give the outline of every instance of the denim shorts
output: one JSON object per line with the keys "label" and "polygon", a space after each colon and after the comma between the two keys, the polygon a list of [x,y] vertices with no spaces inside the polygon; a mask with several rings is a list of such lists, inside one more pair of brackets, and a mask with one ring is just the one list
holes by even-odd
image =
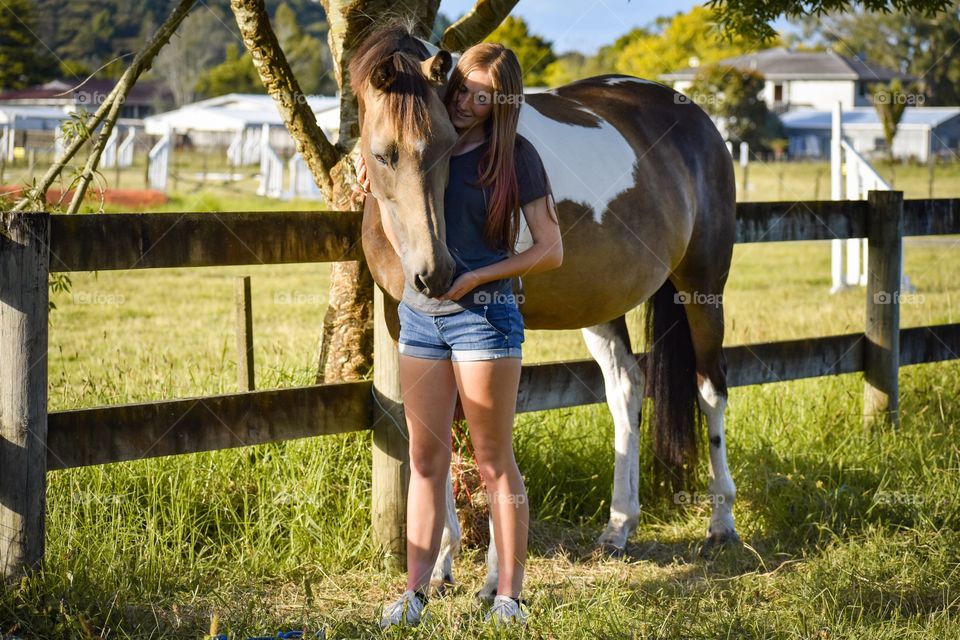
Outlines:
{"label": "denim shorts", "polygon": [[515,303],[494,303],[475,306],[453,314],[434,316],[424,314],[410,307],[401,301],[398,310],[400,321],[399,353],[419,358],[460,361],[472,361],[522,357],[521,343],[525,340],[522,315]]}

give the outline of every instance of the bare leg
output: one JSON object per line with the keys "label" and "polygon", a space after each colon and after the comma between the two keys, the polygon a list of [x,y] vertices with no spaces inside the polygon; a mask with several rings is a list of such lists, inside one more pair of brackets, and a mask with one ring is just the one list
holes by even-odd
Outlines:
{"label": "bare leg", "polygon": [[521,358],[504,358],[494,360],[467,362],[454,362],[453,366],[479,469],[487,489],[493,523],[493,540],[498,552],[498,595],[518,597],[521,590],[526,556],[529,520],[529,511],[524,484],[513,453],[512,434],[521,367]]}
{"label": "bare leg", "polygon": [[432,360],[400,355],[400,376],[402,397],[408,429],[411,472],[408,494],[407,519],[407,549],[408,589],[426,591],[441,542],[441,535],[446,515],[446,496],[451,458],[451,428],[456,398],[456,382],[450,360]]}

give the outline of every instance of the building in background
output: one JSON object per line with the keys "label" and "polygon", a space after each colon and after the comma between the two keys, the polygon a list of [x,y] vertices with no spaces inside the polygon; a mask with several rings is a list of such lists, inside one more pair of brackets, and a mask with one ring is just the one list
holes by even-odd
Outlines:
{"label": "building in background", "polygon": [[[769,109],[778,114],[797,108],[811,108],[829,111],[838,100],[844,109],[872,106],[872,95],[870,87],[871,83],[887,83],[895,77],[906,83],[913,79],[909,76],[868,62],[859,58],[848,58],[833,51],[813,52],[800,52],[778,47],[722,60],[718,64],[730,66],[743,70],[756,71],[764,76],[765,84],[762,96]],[[694,80],[700,67],[689,67],[678,71],[662,75],[661,79],[683,93]]]}

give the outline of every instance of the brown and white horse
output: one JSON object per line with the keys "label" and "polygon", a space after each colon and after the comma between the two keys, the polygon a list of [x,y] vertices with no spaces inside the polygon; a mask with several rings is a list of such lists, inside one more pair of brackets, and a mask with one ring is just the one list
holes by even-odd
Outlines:
{"label": "brown and white horse", "polygon": [[[732,513],[736,489],[727,465],[724,417],[727,395],[722,345],[724,332],[722,294],[729,269],[735,235],[735,187],[731,159],[720,134],[704,111],[668,87],[632,77],[608,75],[581,80],[543,93],[525,95],[518,131],[536,146],[552,184],[564,245],[564,262],[558,270],[522,277],[524,325],[531,329],[581,329],[588,349],[602,367],[608,404],[615,424],[615,475],[609,521],[597,544],[622,551],[639,520],[639,425],[645,388],[653,395],[652,441],[655,458],[682,475],[696,468],[698,407],[706,417],[709,438],[712,512],[706,546],[738,540]],[[399,332],[396,311],[405,276],[430,295],[447,291],[454,264],[446,249],[442,201],[454,132],[442,103],[443,86],[451,66],[451,57],[397,27],[367,40],[358,50],[351,72],[361,111],[361,144],[374,196],[365,200],[362,246],[374,279],[388,297],[388,325],[395,340]],[[434,582],[452,582],[452,559],[459,547],[459,531],[451,490],[447,492],[448,517],[441,551],[433,576]],[[632,351],[624,314],[647,301],[647,361],[644,371]],[[404,255],[399,259],[382,231],[379,206],[390,216]],[[496,549],[491,537],[487,580],[480,597],[491,597],[496,587]],[[524,224],[517,249],[522,251],[532,240]]]}

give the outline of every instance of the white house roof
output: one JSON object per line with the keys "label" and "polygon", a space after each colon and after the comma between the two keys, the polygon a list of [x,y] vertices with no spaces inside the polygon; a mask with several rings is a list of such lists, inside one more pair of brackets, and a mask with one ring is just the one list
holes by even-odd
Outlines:
{"label": "white house roof", "polygon": [[48,130],[57,128],[62,121],[66,120],[70,117],[62,108],[43,106],[17,105],[5,105],[0,107],[0,125],[13,125],[16,129],[25,130]]}
{"label": "white house roof", "polygon": [[[960,115],[960,107],[906,107],[900,122],[899,127],[928,129],[936,127]],[[832,112],[828,110],[820,110],[804,108],[787,111],[779,117],[787,129],[832,129]],[[879,116],[873,107],[856,107],[842,112],[842,122],[844,128],[873,128],[882,126]]]}
{"label": "white house roof", "polygon": [[[831,50],[819,52],[803,51],[791,51],[781,47],[777,47],[721,60],[718,64],[760,72],[767,80],[861,80],[869,82],[887,82],[894,78],[909,79],[907,75],[854,57],[850,59]],[[692,80],[701,67],[689,67],[675,72],[664,74],[660,77],[671,81],[682,80]]]}
{"label": "white house roof", "polygon": [[[268,95],[232,93],[195,102],[177,109],[143,118],[146,132],[152,135],[162,135],[170,128],[181,132],[190,131],[231,132],[264,125],[280,126],[284,124],[273,98]],[[307,102],[316,115],[321,128],[328,131],[339,126],[339,96],[306,96]]]}

